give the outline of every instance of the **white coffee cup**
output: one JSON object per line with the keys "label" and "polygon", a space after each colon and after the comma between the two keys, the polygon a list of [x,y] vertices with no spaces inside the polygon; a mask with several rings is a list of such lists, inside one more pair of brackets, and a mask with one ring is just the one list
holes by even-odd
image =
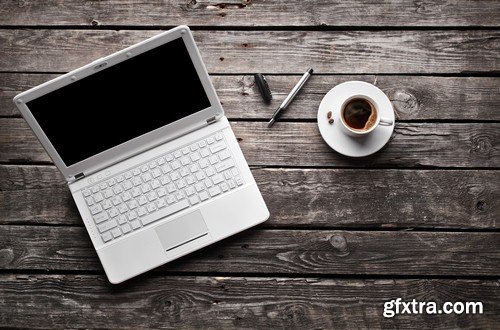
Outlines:
{"label": "white coffee cup", "polygon": [[[365,136],[375,130],[379,125],[384,126],[392,126],[394,123],[393,119],[389,118],[381,117],[379,108],[376,102],[370,97],[366,95],[352,95],[343,102],[340,108],[340,113],[339,117],[343,131],[347,134],[354,137],[360,137]],[[365,125],[362,127],[359,125]]]}

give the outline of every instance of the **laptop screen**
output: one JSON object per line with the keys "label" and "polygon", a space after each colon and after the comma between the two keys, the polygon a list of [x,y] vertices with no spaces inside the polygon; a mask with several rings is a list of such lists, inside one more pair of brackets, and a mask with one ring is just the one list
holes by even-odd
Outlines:
{"label": "laptop screen", "polygon": [[82,79],[28,102],[27,106],[46,135],[66,165],[70,166],[120,144],[192,114],[207,108],[211,105],[184,43],[181,37]]}

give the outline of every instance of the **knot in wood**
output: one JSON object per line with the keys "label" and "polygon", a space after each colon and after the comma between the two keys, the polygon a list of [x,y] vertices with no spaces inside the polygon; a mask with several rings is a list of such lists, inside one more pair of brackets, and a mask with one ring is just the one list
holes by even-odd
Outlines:
{"label": "knot in wood", "polygon": [[404,90],[396,89],[388,93],[389,98],[393,105],[395,112],[399,114],[403,114],[407,117],[415,117],[419,110],[419,104],[417,98],[413,94],[408,91]]}
{"label": "knot in wood", "polygon": [[493,148],[491,138],[490,136],[484,134],[480,134],[475,136],[471,137],[472,148],[471,152],[476,155],[481,156],[489,157]]}
{"label": "knot in wood", "polygon": [[329,241],[335,252],[335,255],[340,256],[346,256],[350,253],[348,249],[347,241],[343,235],[334,235],[329,238]]}
{"label": "knot in wood", "polygon": [[14,259],[14,254],[12,250],[13,249],[1,249],[0,252],[0,266],[8,266]]}

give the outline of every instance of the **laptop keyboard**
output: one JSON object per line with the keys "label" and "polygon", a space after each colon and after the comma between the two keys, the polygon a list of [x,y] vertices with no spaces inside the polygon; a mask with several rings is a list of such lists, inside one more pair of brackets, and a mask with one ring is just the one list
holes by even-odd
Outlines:
{"label": "laptop keyboard", "polygon": [[167,153],[160,157],[131,169],[104,181],[100,182],[82,191],[91,214],[103,241],[108,242],[149,225],[160,219],[225,193],[240,186],[244,183],[236,166],[231,153],[226,144],[222,133],[220,132],[191,144]]}

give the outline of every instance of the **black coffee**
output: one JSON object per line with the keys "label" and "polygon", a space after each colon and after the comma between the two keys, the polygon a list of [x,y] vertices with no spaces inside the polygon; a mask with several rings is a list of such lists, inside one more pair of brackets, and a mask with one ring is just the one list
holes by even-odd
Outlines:
{"label": "black coffee", "polygon": [[360,130],[368,130],[375,124],[376,120],[376,110],[374,106],[367,100],[359,98],[355,98],[348,102],[344,107],[342,115],[344,120],[347,125],[353,129]]}

